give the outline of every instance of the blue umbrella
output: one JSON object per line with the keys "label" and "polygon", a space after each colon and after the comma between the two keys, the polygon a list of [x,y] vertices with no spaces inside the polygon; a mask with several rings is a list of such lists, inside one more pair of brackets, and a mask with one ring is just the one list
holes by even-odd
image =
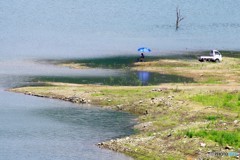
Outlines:
{"label": "blue umbrella", "polygon": [[137,50],[140,52],[151,52],[151,49],[144,47],[140,48]]}

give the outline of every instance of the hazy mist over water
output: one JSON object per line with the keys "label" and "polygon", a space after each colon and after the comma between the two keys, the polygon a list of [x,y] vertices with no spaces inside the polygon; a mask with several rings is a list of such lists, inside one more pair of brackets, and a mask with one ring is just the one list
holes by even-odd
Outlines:
{"label": "hazy mist over water", "polygon": [[[146,46],[152,49],[154,55],[174,51],[198,50],[215,48],[220,49],[230,49],[235,50],[239,49],[240,29],[239,15],[240,1],[236,0],[226,1],[228,0],[203,0],[199,1],[191,0],[165,0],[163,1],[155,0],[146,1],[140,0],[45,0],[2,0],[0,3],[0,57],[11,58],[56,58],[61,58],[84,57],[108,55],[135,54],[138,47]],[[178,5],[181,10],[181,14],[186,18],[181,22],[179,31],[175,31],[176,8]]]}

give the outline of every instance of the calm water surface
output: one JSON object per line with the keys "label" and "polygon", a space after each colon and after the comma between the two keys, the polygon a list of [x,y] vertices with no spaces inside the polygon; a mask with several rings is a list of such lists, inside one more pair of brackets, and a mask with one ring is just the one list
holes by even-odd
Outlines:
{"label": "calm water surface", "polygon": [[[133,133],[129,126],[133,116],[126,114],[84,106],[80,107],[69,103],[32,97],[6,92],[5,88],[26,84],[25,82],[32,79],[27,76],[86,76],[117,75],[122,73],[110,70],[88,70],[78,71],[43,65],[37,65],[31,61],[21,61],[22,59],[37,58],[67,58],[100,57],[104,55],[136,55],[136,48],[146,46],[152,49],[152,55],[169,54],[178,51],[184,52],[189,50],[210,49],[239,49],[240,29],[240,16],[239,12],[240,0],[198,0],[152,0],[148,1],[140,0],[44,0],[0,0],[0,107],[0,159],[18,159],[22,160],[29,159],[129,159],[125,156],[110,151],[98,149],[94,144],[107,139]],[[179,31],[175,32],[175,10],[179,5],[182,15],[186,18],[182,21]],[[143,73],[139,76],[143,81],[148,80],[148,73]]]}
{"label": "calm water surface", "polygon": [[[125,155],[106,150],[100,149],[95,145],[99,142],[113,138],[129,135],[134,132],[131,128],[134,123],[133,118],[135,117],[128,114],[120,112],[115,112],[110,110],[106,110],[92,106],[82,105],[76,105],[66,102],[22,95],[22,94],[11,93],[3,90],[9,87],[20,85],[26,85],[26,82],[30,80],[26,75],[47,75],[51,74],[56,75],[61,72],[64,75],[72,75],[77,74],[77,71],[50,66],[40,65],[33,62],[19,61],[20,62],[10,63],[6,61],[0,63],[1,70],[0,73],[0,159],[3,160],[32,160],[30,159],[37,160],[48,160],[91,159],[103,159],[101,160],[110,159],[131,159]],[[101,73],[107,74],[111,74],[111,71],[107,70],[101,70]],[[77,75],[89,75],[89,73],[79,71]],[[50,69],[46,73],[45,71],[46,67]],[[92,70],[95,74],[96,70]]]}
{"label": "calm water surface", "polygon": [[[115,0],[113,1],[107,0],[36,0],[32,1],[28,0],[0,0],[0,52],[1,56],[10,57],[15,58],[19,56],[30,57],[79,57],[93,57],[106,55],[136,54],[136,49],[143,46],[151,47],[153,55],[168,53],[172,51],[180,51],[204,49],[208,50],[215,48],[220,50],[225,49],[240,49],[239,45],[240,33],[240,16],[239,12],[240,4],[240,0],[161,0]],[[181,22],[179,32],[175,31],[176,8],[178,5],[181,10],[181,14],[186,18]]]}

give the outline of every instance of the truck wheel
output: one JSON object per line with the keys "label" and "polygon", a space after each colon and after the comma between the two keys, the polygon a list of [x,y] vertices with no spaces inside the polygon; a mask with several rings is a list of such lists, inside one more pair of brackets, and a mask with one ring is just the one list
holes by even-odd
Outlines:
{"label": "truck wheel", "polygon": [[215,60],[216,63],[220,63],[220,60],[218,59]]}

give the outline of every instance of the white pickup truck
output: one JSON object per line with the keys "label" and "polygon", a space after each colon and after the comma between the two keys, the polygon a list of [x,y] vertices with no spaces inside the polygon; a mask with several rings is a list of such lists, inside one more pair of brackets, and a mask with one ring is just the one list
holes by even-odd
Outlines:
{"label": "white pickup truck", "polygon": [[199,59],[200,62],[210,61],[215,62],[221,62],[222,60],[222,56],[220,52],[216,50],[213,50],[211,51],[209,56],[200,56]]}

